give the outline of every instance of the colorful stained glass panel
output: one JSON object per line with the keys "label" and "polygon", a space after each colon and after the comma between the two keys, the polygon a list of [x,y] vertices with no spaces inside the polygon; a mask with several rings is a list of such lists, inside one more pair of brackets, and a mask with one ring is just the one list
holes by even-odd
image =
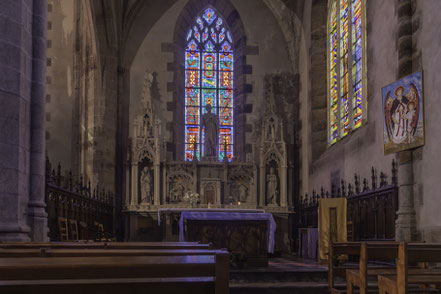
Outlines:
{"label": "colorful stained glass panel", "polygon": [[199,78],[200,80],[199,74],[200,74],[199,70],[186,70],[186,79],[185,84],[186,82],[186,87],[189,88],[199,87]]}
{"label": "colorful stained glass panel", "polygon": [[231,90],[219,90],[220,102],[220,107],[229,107],[229,108],[233,107],[233,91]]}
{"label": "colorful stained glass panel", "polygon": [[203,114],[207,113],[206,108],[207,105],[211,105],[213,107],[212,112],[213,113],[217,113],[217,91],[214,89],[202,89],[202,114]]}
{"label": "colorful stained glass panel", "polygon": [[207,8],[204,13],[203,16],[203,17],[210,26],[216,18],[215,13],[212,8]]}
{"label": "colorful stained glass panel", "polygon": [[190,162],[204,154],[204,130],[201,126],[201,116],[206,113],[205,105],[212,105],[212,112],[218,116],[220,129],[219,134],[219,147],[218,151],[220,160],[227,157],[230,162],[233,157],[234,142],[233,133],[233,53],[231,34],[225,26],[225,22],[218,16],[212,8],[206,8],[196,20],[187,35],[187,49],[185,57],[185,144],[185,159]]}
{"label": "colorful stained glass panel", "polygon": [[186,54],[186,69],[190,69],[199,70],[200,66],[200,55],[198,51],[187,51]]}
{"label": "colorful stained glass panel", "polygon": [[223,23],[222,19],[220,18],[218,18],[216,24],[216,28],[218,31],[221,27]]}

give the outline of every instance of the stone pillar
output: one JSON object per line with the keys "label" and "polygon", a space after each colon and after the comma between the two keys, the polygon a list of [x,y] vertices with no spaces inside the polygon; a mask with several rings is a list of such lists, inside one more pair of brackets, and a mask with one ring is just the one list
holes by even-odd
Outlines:
{"label": "stone pillar", "polygon": [[282,165],[281,167],[280,182],[280,206],[285,207],[287,206],[287,167],[286,165]]}
{"label": "stone pillar", "polygon": [[[406,150],[399,154],[398,182],[399,184],[399,200],[398,198],[399,207],[397,213],[395,240],[399,241],[405,241],[407,242],[416,240],[416,223],[413,194],[413,163],[411,150]],[[398,20],[399,25],[398,34],[398,52],[399,60],[398,79],[412,73],[412,22],[412,9],[411,0],[400,0],[397,2]]]}
{"label": "stone pillar", "polygon": [[253,168],[253,180],[251,184],[251,188],[249,192],[251,197],[251,203],[255,205],[257,205],[258,201],[257,185],[258,177],[258,172],[257,165],[254,165]]}
{"label": "stone pillar", "polygon": [[399,206],[397,213],[396,228],[396,234],[395,239],[398,241],[403,241],[408,242],[416,240],[416,222],[413,197],[413,174],[412,151],[404,151],[400,153],[400,162],[398,174],[399,190],[398,194],[399,198],[398,202]]}
{"label": "stone pillar", "polygon": [[132,166],[131,181],[131,197],[130,204],[133,205],[138,205],[138,164],[132,162]]}
{"label": "stone pillar", "polygon": [[260,169],[260,193],[259,206],[263,206],[262,207],[266,205],[266,180],[265,175],[266,177],[266,171],[265,164],[262,164],[261,162]]}
{"label": "stone pillar", "polygon": [[160,165],[159,163],[155,163],[154,168],[154,205],[160,205],[160,183]]}
{"label": "stone pillar", "polygon": [[128,162],[124,164],[125,172],[125,191],[124,206],[126,206],[122,209],[126,209],[130,204],[130,188],[131,184],[130,179],[130,166],[129,162]]}
{"label": "stone pillar", "polygon": [[45,200],[45,128],[44,124],[45,118],[45,97],[46,63],[47,0],[34,0],[32,9],[33,13],[32,22],[32,74],[31,97],[31,106],[30,108],[31,116],[30,166],[30,196],[28,208],[28,222],[31,228],[31,240],[41,242],[48,241],[47,214],[45,210],[46,205]]}
{"label": "stone pillar", "polygon": [[[0,203],[1,210],[0,219],[0,240],[15,241],[46,240],[47,229],[46,224],[47,220],[44,211],[44,148],[44,126],[45,66],[46,59],[45,52],[45,39],[47,16],[47,2],[43,0],[26,1],[22,0],[0,1],[0,18],[2,30],[0,37],[0,110]],[[32,228],[33,232],[29,234]]]}

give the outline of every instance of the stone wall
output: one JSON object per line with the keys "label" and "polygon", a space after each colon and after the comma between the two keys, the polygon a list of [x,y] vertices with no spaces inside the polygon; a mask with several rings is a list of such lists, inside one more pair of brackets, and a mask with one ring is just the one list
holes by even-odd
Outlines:
{"label": "stone wall", "polygon": [[55,164],[60,163],[63,168],[67,170],[72,169],[72,147],[74,141],[72,120],[74,99],[74,87],[73,83],[74,67],[75,13],[74,1],[49,0],[48,3],[48,19],[47,44],[46,105],[45,111],[46,129],[46,150],[48,155]]}

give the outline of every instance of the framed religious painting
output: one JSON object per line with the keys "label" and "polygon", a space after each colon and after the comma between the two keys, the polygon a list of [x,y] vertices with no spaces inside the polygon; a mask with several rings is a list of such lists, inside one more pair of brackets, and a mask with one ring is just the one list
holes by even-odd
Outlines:
{"label": "framed religious painting", "polygon": [[425,140],[424,133],[423,89],[423,80],[422,71],[419,71],[403,78],[393,83],[382,88],[383,114],[384,140],[384,154],[386,155],[409,149],[415,148],[424,145]]}

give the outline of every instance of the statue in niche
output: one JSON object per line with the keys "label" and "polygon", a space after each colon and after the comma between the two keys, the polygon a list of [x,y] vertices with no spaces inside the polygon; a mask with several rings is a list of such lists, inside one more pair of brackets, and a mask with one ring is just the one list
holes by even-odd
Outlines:
{"label": "statue in niche", "polygon": [[247,192],[247,188],[244,184],[240,184],[238,189],[239,193],[239,201],[241,202],[245,202],[243,203],[247,202],[248,193]]}
{"label": "statue in niche", "polygon": [[143,118],[142,132],[142,136],[145,138],[147,138],[151,137],[151,129],[150,120],[147,114],[145,114]]}
{"label": "statue in niche", "polygon": [[172,187],[171,192],[170,190],[171,197],[171,201],[174,203],[182,202],[182,197],[183,199],[185,189],[184,186],[178,183],[175,183]]}
{"label": "statue in niche", "polygon": [[151,203],[151,190],[152,178],[151,173],[148,167],[144,167],[142,171],[140,180],[141,188],[141,203]]}
{"label": "statue in niche", "polygon": [[219,124],[217,115],[212,113],[212,106],[208,103],[206,107],[207,112],[202,117],[202,127],[205,128],[205,134],[204,147],[205,149],[204,156],[211,157],[217,155]]}
{"label": "statue in niche", "polygon": [[276,174],[275,175],[274,167],[271,167],[268,175],[266,180],[267,182],[267,205],[271,204],[275,204],[277,203],[277,199],[278,189],[277,191],[278,178]]}

